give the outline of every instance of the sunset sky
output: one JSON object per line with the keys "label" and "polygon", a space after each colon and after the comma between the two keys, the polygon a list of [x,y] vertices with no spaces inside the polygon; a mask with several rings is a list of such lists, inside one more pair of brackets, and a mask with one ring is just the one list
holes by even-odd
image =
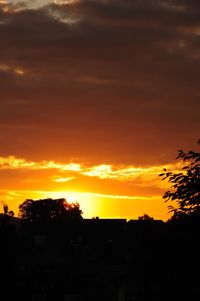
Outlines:
{"label": "sunset sky", "polygon": [[160,180],[159,175],[165,167],[171,170],[180,169],[180,164],[175,160],[178,149],[188,150],[199,148],[196,143],[200,135],[200,0],[194,0],[25,0],[0,0],[0,200],[7,203],[10,209],[17,213],[19,204],[28,198],[64,197],[70,201],[78,201],[84,213],[83,217],[122,218],[132,219],[147,213],[157,219],[169,219],[167,205],[162,198],[163,193],[169,186]]}

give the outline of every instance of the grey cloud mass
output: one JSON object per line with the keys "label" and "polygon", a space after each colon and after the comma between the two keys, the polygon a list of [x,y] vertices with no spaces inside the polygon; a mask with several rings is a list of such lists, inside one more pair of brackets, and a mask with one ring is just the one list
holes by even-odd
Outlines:
{"label": "grey cloud mass", "polygon": [[199,89],[200,67],[200,2],[196,0],[153,1],[137,0],[116,1],[81,0],[63,4],[47,1],[25,2],[11,1],[7,4],[0,4],[0,140],[3,154],[7,155],[14,153],[33,158],[51,158],[56,152],[57,158],[76,157],[97,161],[133,162],[137,164],[167,162],[173,159],[177,148],[190,147],[199,138],[200,124],[200,93]]}

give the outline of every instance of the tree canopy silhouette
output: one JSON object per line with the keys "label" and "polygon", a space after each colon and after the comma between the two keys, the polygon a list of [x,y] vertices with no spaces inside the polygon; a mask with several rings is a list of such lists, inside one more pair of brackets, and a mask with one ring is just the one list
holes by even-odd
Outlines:
{"label": "tree canopy silhouette", "polygon": [[143,214],[143,215],[138,217],[138,220],[143,220],[148,221],[153,220],[155,219],[147,214]]}
{"label": "tree canopy silhouette", "polygon": [[[164,169],[165,172],[160,174],[160,175],[164,181],[166,178],[171,185],[172,190],[166,191],[162,197],[167,201],[176,201],[176,207],[172,206],[168,206],[171,212],[173,212],[175,218],[179,218],[187,216],[190,217],[200,217],[200,153],[191,150],[187,152],[182,151],[184,150],[179,150],[178,155],[176,159],[180,159],[186,164],[183,164],[182,171],[178,173],[168,172]],[[200,144],[200,139],[197,143]]]}
{"label": "tree canopy silhouette", "polygon": [[82,217],[82,210],[80,210],[80,207],[78,203],[68,203],[65,198],[55,199],[48,198],[46,199],[40,199],[38,200],[28,199],[22,203],[19,207],[19,217],[29,222],[36,223],[46,223],[51,221],[55,221],[63,219],[64,220],[74,220],[81,219]]}

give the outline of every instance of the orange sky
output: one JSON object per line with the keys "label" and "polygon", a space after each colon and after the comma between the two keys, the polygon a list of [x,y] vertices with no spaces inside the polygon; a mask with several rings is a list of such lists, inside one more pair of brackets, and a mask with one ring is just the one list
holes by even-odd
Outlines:
{"label": "orange sky", "polygon": [[129,219],[147,213],[155,218],[168,219],[167,206],[161,198],[168,185],[157,177],[164,167],[174,170],[179,168],[175,159],[178,149],[193,149],[199,137],[200,123],[200,93],[199,88],[200,66],[199,40],[200,26],[200,5],[199,1],[159,0],[151,1],[93,0],[60,1],[44,0],[27,1],[11,0],[0,0],[0,196],[0,200],[7,202],[10,208],[17,212],[18,205],[28,198],[61,197],[79,201],[85,217],[123,217]]}
{"label": "orange sky", "polygon": [[18,206],[27,198],[39,199],[40,198],[65,198],[71,202],[78,201],[84,214],[85,219],[97,216],[107,218],[124,218],[131,219],[147,213],[155,218],[165,220],[169,217],[167,207],[161,197],[163,193],[167,188],[169,184],[162,182],[158,175],[165,168],[172,171],[180,170],[181,163],[138,167],[132,165],[110,164],[104,164],[94,165],[75,162],[37,161],[29,161],[25,159],[12,156],[0,157],[0,172],[1,184],[3,188],[0,192],[2,201],[5,201],[14,212],[18,213]]}

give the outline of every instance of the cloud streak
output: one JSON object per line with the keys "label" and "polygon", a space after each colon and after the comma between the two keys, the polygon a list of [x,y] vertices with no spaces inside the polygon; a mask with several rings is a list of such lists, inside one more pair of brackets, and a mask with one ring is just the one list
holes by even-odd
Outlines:
{"label": "cloud streak", "polygon": [[[173,171],[181,169],[182,165],[181,163],[154,166],[144,167],[124,166],[108,164],[103,164],[92,166],[86,166],[82,164],[74,162],[66,163],[60,163],[53,161],[42,161],[40,162],[28,161],[22,158],[17,158],[14,156],[10,156],[8,157],[0,157],[0,170],[28,170],[32,171],[37,170],[56,170],[62,173],[73,172],[74,174],[81,175],[88,177],[95,177],[101,179],[108,179],[120,181],[132,181],[140,177],[146,177],[146,180],[156,177],[164,168],[166,168]],[[55,178],[55,182],[65,182],[70,181],[74,179],[74,177],[59,176]]]}

